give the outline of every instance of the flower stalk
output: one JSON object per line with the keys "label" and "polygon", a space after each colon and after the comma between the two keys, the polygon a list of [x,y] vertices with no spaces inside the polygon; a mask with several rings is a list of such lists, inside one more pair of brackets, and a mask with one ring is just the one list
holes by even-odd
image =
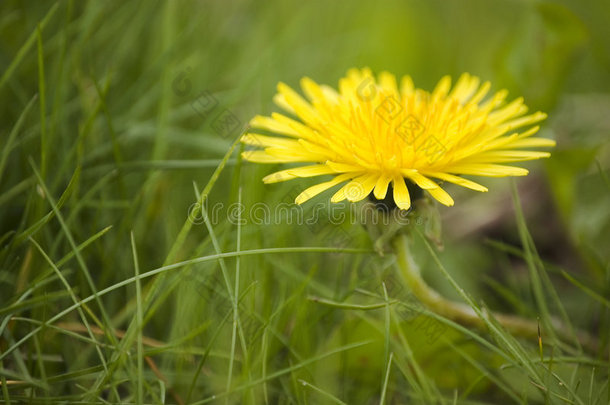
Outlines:
{"label": "flower stalk", "polygon": [[[493,312],[482,311],[482,316],[478,314],[468,305],[450,300],[445,298],[433,289],[423,280],[419,267],[415,261],[411,252],[408,236],[405,232],[398,232],[392,240],[392,247],[396,256],[397,267],[403,281],[421,303],[437,314],[464,326],[471,326],[481,330],[487,330],[488,321],[481,316],[492,317],[512,336],[538,340],[540,331],[538,322],[517,316]],[[583,348],[591,352],[597,352],[599,345],[598,340],[587,333],[581,331],[577,333],[577,337]],[[562,331],[566,329],[557,319],[551,319],[552,324],[555,330]]]}

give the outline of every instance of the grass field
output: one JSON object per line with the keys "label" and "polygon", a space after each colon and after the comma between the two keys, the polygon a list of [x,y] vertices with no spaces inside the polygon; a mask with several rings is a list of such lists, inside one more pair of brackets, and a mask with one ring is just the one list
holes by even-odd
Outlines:
{"label": "grass field", "polygon": [[[339,404],[557,404],[602,405],[610,403],[610,6],[605,0],[525,1],[516,0],[336,1],[37,1],[3,0],[0,7],[0,402],[4,403]],[[296,88],[303,75],[334,87],[349,68],[362,67],[411,75],[417,86],[430,91],[442,76],[467,72],[492,82],[494,90],[509,89],[511,99],[523,96],[530,110],[549,113],[539,135],[558,141],[550,158],[520,165],[530,170],[529,177],[480,180],[491,191],[483,193],[447,186],[457,204],[440,207],[442,248],[414,232],[411,252],[428,284],[445,297],[462,303],[476,313],[480,327],[459,323],[428,309],[401,281],[394,252],[378,255],[366,228],[352,218],[349,204],[330,205],[328,192],[297,208],[292,202],[312,179],[264,185],[261,178],[285,166],[252,164],[241,160],[239,139],[252,116],[277,111],[272,101],[279,80]],[[515,315],[540,328],[540,334],[511,333],[488,312]]]}

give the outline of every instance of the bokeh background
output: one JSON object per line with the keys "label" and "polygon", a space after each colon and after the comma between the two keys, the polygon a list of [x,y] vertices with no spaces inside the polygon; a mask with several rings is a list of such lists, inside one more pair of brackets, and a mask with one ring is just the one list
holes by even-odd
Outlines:
{"label": "bokeh background", "polygon": [[[610,318],[610,4],[605,0],[569,1],[470,0],[462,1],[141,1],[109,2],[83,1],[31,2],[4,0],[0,7],[0,399],[5,402],[85,401],[90,402],[313,404],[553,403],[604,404],[609,402],[608,349]],[[357,223],[294,223],[290,203],[309,181],[264,185],[260,179],[280,166],[241,163],[235,142],[253,116],[278,110],[271,101],[279,80],[296,87],[303,76],[334,86],[351,66],[412,75],[417,87],[430,90],[442,76],[469,72],[493,83],[493,90],[509,89],[511,99],[522,96],[531,110],[549,113],[540,134],[558,141],[549,160],[523,164],[532,172],[527,178],[482,180],[491,192],[482,194],[454,187],[455,207],[441,207],[443,248],[437,257],[468,294],[491,309],[544,321],[549,314],[563,318],[599,340],[595,350],[583,349],[563,331],[544,330],[542,351],[536,341],[511,337],[510,343],[481,331],[460,329],[422,312],[411,318],[393,312],[324,305],[311,297],[365,305],[384,301],[380,283],[385,282],[390,296],[418,308],[394,276],[393,257],[373,254],[367,231]],[[423,248],[417,253],[426,279],[445,296],[460,299],[438,270],[434,258]],[[224,252],[265,248],[278,250],[219,260],[193,260]],[[137,282],[132,276],[182,261],[188,262]],[[205,191],[210,222],[197,213],[197,195]],[[270,208],[268,221],[258,221],[252,209],[262,202]],[[314,205],[328,201],[327,192],[304,207],[306,218]],[[234,309],[240,314],[241,327],[233,329]],[[517,186],[520,204],[516,205],[511,186]],[[65,310],[83,298],[89,301],[72,310]],[[515,206],[523,207],[524,220],[517,216]],[[349,249],[341,254],[323,248]]]}

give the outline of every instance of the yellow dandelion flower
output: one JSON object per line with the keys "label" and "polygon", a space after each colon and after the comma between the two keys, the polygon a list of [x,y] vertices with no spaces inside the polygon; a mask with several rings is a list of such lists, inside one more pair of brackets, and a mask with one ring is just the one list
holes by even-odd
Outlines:
{"label": "yellow dandelion flower", "polygon": [[506,104],[507,90],[502,90],[486,98],[491,86],[488,81],[481,85],[479,78],[464,73],[452,88],[450,76],[443,77],[432,92],[415,88],[411,77],[404,76],[399,86],[394,75],[382,71],[375,80],[370,69],[349,69],[347,76],[339,80],[339,91],[305,77],[300,83],[307,100],[284,83],[278,83],[278,93],[273,101],[289,114],[272,113],[270,117],[256,116],[249,122],[252,128],[280,135],[272,136],[251,132],[244,135],[241,142],[263,148],[244,152],[242,157],[249,161],[263,163],[311,163],[304,166],[286,169],[266,176],[262,181],[271,183],[303,177],[333,175],[332,179],[307,188],[294,200],[298,205],[326,190],[343,183],[331,198],[332,203],[347,200],[354,202],[362,200],[372,193],[375,198],[381,200],[391,191],[395,204],[402,209],[409,209],[411,204],[408,188],[415,184],[444,205],[451,206],[455,202],[441,186],[444,181],[478,191],[487,191],[486,187],[461,176],[466,175],[499,177],[527,175],[527,169],[506,165],[508,163],[548,157],[548,152],[522,150],[526,148],[555,146],[555,141],[533,136],[540,126],[531,126],[547,117],[542,111],[526,115],[527,109],[521,97]]}

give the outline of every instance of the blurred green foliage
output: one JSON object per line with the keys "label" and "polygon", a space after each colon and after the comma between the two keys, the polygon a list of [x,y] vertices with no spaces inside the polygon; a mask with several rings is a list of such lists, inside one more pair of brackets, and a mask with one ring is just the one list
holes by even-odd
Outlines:
{"label": "blurred green foliage", "polygon": [[[339,1],[86,1],[30,2],[4,0],[0,6],[0,399],[5,402],[180,402],[300,404],[341,403],[356,404],[449,403],[609,403],[608,366],[610,271],[610,6],[606,0],[527,1],[523,0]],[[361,225],[289,224],[287,217],[270,224],[256,224],[251,209],[255,204],[288,205],[308,182],[262,185],[261,178],[278,167],[242,163],[233,152],[208,196],[207,208],[223,206],[210,231],[199,216],[183,244],[178,236],[199,193],[252,116],[276,111],[272,99],[279,80],[296,87],[303,75],[333,86],[353,66],[411,75],[419,88],[431,89],[441,76],[469,72],[492,82],[494,90],[508,88],[511,98],[523,96],[530,109],[550,114],[540,133],[558,141],[550,160],[526,164],[532,175],[517,181],[528,227],[552,283],[545,284],[553,316],[560,313],[549,292],[556,290],[573,324],[599,338],[599,351],[592,353],[552,340],[550,331],[543,332],[545,363],[538,362],[538,342],[515,343],[535,364],[545,383],[543,388],[493,335],[446,324],[442,338],[431,342],[410,322],[386,308],[366,311],[325,306],[307,297],[322,297],[339,302],[383,303],[379,286],[393,277],[392,257],[372,254],[370,240]],[[483,194],[454,189],[456,207],[442,208],[445,249],[439,257],[470,296],[494,309],[535,319],[542,315],[529,276],[508,179],[482,181],[493,191]],[[217,260],[193,263],[141,281],[143,299],[137,297],[135,281],[117,283],[166,264],[237,250],[318,246],[363,249],[366,253],[330,253],[320,249],[225,258],[226,281]],[[419,258],[427,279],[443,294],[458,299],[423,247]],[[233,330],[233,286],[237,265],[240,269],[238,306],[242,328]],[[48,321],[75,302],[90,297],[80,313],[72,309],[55,322]],[[238,212],[229,209],[241,197],[244,225],[236,227]],[[226,128],[218,125],[218,115],[228,113],[237,124]],[[323,195],[304,208],[306,213],[329,196]],[[418,323],[434,317],[421,314]]]}

